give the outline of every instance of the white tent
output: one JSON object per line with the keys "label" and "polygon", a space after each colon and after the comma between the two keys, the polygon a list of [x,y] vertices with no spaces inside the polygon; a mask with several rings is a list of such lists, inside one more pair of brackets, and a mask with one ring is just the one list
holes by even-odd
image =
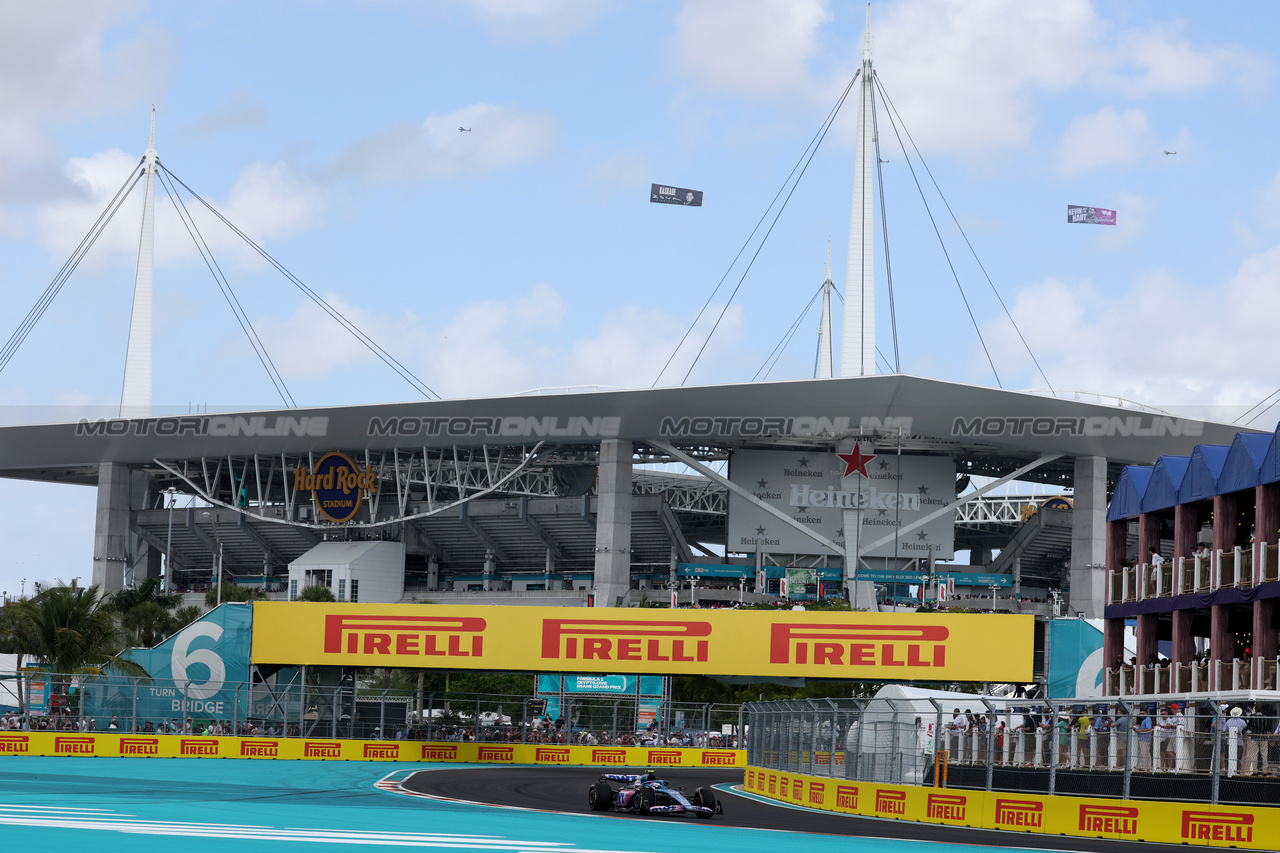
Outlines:
{"label": "white tent", "polygon": [[[846,754],[858,756],[860,777],[906,784],[924,783],[926,769],[933,765],[934,743],[941,705],[943,732],[952,720],[955,709],[981,714],[989,713],[984,698],[1002,713],[1010,701],[1002,697],[981,697],[974,694],[932,690],[899,684],[890,684],[882,687],[869,702],[862,715],[860,726],[851,727],[846,736]],[[972,741],[967,741],[966,748],[972,749]]]}

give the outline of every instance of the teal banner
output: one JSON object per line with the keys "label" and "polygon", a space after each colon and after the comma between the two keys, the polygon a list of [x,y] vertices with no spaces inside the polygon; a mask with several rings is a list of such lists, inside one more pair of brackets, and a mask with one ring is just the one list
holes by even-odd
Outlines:
{"label": "teal banner", "polygon": [[1055,619],[1048,622],[1047,665],[1048,695],[1051,699],[1101,696],[1103,672],[1103,633],[1084,619]]}
{"label": "teal banner", "polygon": [[154,648],[127,650],[123,656],[141,665],[151,677],[137,684],[135,705],[135,679],[116,676],[94,677],[85,683],[85,713],[94,719],[98,730],[108,728],[111,716],[117,716],[119,727],[124,728],[133,717],[155,722],[189,718],[196,720],[245,720],[250,706],[249,675],[252,604],[222,604]]}
{"label": "teal banner", "polygon": [[[542,674],[538,676],[537,687],[539,694],[558,694],[562,692],[569,694],[621,695],[637,695],[637,675],[570,675]],[[639,676],[639,694],[647,696],[661,696],[663,692],[663,676]],[[560,684],[563,678],[563,690]]]}

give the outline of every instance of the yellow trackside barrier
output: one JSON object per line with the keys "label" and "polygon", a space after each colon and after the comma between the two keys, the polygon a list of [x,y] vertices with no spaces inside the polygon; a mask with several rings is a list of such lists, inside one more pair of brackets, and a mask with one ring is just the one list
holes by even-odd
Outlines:
{"label": "yellow trackside barrier", "polygon": [[747,767],[744,782],[745,789],[768,798],[820,810],[863,816],[1054,835],[1264,850],[1274,850],[1280,834],[1280,809],[1274,808],[1037,795],[907,786],[840,780]]}
{"label": "yellow trackside barrier", "polygon": [[704,767],[745,767],[745,751],[730,749],[715,749],[487,743],[466,742],[370,741],[323,738],[257,738],[186,735],[137,735],[106,733],[0,732],[0,756],[71,756],[92,757],[219,758],[382,761],[584,766]]}

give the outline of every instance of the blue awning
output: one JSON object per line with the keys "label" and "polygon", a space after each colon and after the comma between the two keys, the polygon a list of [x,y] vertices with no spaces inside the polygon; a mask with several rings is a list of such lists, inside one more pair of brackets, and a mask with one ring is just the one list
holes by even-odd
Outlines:
{"label": "blue awning", "polygon": [[1230,448],[1224,445],[1197,445],[1193,450],[1181,489],[1182,500],[1186,502],[1210,498],[1221,493],[1218,483],[1218,479],[1223,467]]}
{"label": "blue awning", "polygon": [[1131,465],[1124,468],[1120,476],[1108,510],[1107,519],[1111,521],[1136,517],[1141,513],[1141,501],[1150,481],[1153,469],[1151,466],[1135,466]]}
{"label": "blue awning", "polygon": [[1280,443],[1280,424],[1278,424],[1271,443],[1259,471],[1259,480],[1261,484],[1266,484],[1280,481],[1280,447],[1276,446]]}
{"label": "blue awning", "polygon": [[1256,433],[1238,433],[1232,443],[1218,478],[1218,493],[1223,494],[1253,488],[1261,483],[1261,469],[1275,440],[1274,434]]}
{"label": "blue awning", "polygon": [[1179,502],[1179,492],[1191,457],[1179,456],[1161,456],[1153,467],[1149,483],[1140,501],[1141,512],[1148,512],[1170,508]]}

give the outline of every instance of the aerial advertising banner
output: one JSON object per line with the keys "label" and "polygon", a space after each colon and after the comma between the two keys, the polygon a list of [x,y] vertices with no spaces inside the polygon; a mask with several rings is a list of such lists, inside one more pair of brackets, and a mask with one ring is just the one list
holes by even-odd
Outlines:
{"label": "aerial advertising banner", "polygon": [[650,202],[654,203],[671,204],[689,206],[702,206],[703,198],[703,191],[694,190],[657,184],[652,184]]}
{"label": "aerial advertising banner", "polygon": [[639,674],[771,675],[866,679],[1020,682],[1032,679],[1033,617],[1021,615],[773,611],[632,609],[283,602],[254,603],[252,661],[256,664],[324,665]]}
{"label": "aerial advertising banner", "polygon": [[1084,206],[1068,205],[1067,223],[1109,225],[1116,226],[1116,211],[1102,208]]}

